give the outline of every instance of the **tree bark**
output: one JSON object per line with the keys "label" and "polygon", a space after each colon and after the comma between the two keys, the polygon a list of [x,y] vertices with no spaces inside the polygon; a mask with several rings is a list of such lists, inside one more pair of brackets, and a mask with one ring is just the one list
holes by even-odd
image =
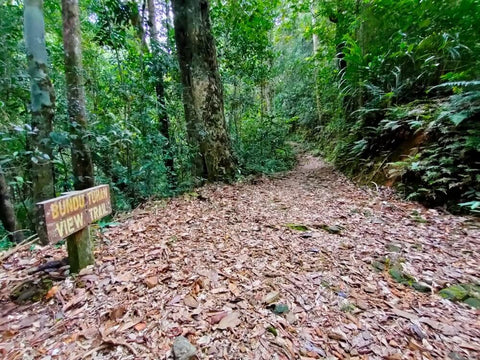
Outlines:
{"label": "tree bark", "polygon": [[8,231],[10,239],[14,242],[21,242],[23,239],[23,234],[18,231],[16,217],[14,207],[10,199],[9,187],[8,187],[2,167],[0,165],[0,219],[6,231]]}
{"label": "tree bark", "polygon": [[[55,196],[53,166],[52,161],[53,155],[50,137],[52,131],[55,108],[55,98],[53,86],[48,74],[47,54],[45,40],[45,30],[43,12],[43,0],[25,0],[24,15],[24,31],[29,72],[31,79],[31,99],[32,127],[35,133],[31,138],[31,146],[35,152],[32,158],[33,199],[38,202],[51,198]],[[36,230],[40,238],[40,242],[44,244],[48,243],[43,219],[39,210],[35,207]]]}
{"label": "tree bark", "polygon": [[227,133],[224,113],[223,92],[218,69],[215,44],[211,31],[211,26],[209,16],[209,5],[207,0],[172,0],[174,19],[175,37],[183,87],[183,97],[188,139],[194,150],[193,167],[194,176],[211,181],[232,181],[235,171],[235,161],[232,153],[230,140]]}
{"label": "tree bark", "polygon": [[319,43],[320,45],[319,37],[316,31],[317,20],[316,17],[317,16],[316,12],[315,5],[312,5],[311,8],[312,21],[313,33],[312,37],[313,47],[314,66],[315,96],[317,114],[317,118],[320,125],[322,124],[322,114],[321,97],[319,79],[319,74],[318,67],[319,69],[318,57]]}
{"label": "tree bark", "polygon": [[150,31],[150,39],[152,52],[155,57],[155,72],[156,82],[155,87],[157,102],[157,108],[159,128],[160,133],[166,139],[165,148],[165,152],[166,152],[164,161],[169,175],[170,182],[175,182],[174,171],[174,166],[173,155],[171,149],[170,124],[166,108],[164,77],[164,70],[162,67],[162,61],[161,57],[166,55],[160,50],[159,33],[157,23],[155,1],[153,0],[147,0],[148,20],[148,24]]}
{"label": "tree bark", "polygon": [[[87,127],[87,120],[85,100],[85,93],[83,75],[81,37],[80,22],[78,0],[62,0],[63,35],[68,114],[70,122],[70,135],[73,139],[71,150],[75,190],[83,190],[94,186],[94,178],[92,157],[88,145],[85,141],[85,135]],[[67,247],[71,273],[76,273],[86,266],[94,263],[91,240],[88,226],[68,237],[67,242]]]}
{"label": "tree bark", "polygon": [[90,150],[85,140],[85,135],[87,127],[87,118],[86,111],[82,59],[81,38],[79,14],[78,0],[62,0],[63,35],[65,67],[68,113],[70,124],[70,133],[72,140],[71,152],[72,156],[72,163],[74,178],[74,186],[75,190],[83,190],[94,186],[94,182],[93,165]]}

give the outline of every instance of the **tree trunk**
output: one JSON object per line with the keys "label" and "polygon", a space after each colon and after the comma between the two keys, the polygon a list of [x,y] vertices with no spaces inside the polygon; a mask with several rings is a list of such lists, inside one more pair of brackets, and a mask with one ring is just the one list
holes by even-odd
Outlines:
{"label": "tree trunk", "polygon": [[316,27],[317,23],[315,5],[312,5],[311,9],[313,33],[312,37],[313,45],[314,69],[315,93],[315,97],[317,114],[317,118],[320,126],[322,123],[322,113],[321,98],[319,78],[319,74],[318,67],[319,69],[318,58],[318,53],[320,41],[317,33],[316,32]]}
{"label": "tree trunk", "polygon": [[215,45],[211,30],[209,15],[209,5],[207,0],[172,0],[173,5],[175,36],[183,86],[183,97],[188,139],[194,150],[193,168],[195,176],[210,181],[222,180],[227,181],[232,180],[235,172],[235,161],[232,154],[230,140],[227,133],[224,112],[222,85],[219,77]]}
{"label": "tree trunk", "polygon": [[[85,101],[85,93],[83,75],[80,22],[78,0],[62,0],[63,40],[64,46],[67,99],[68,112],[70,123],[70,134],[73,139],[71,150],[75,190],[83,190],[94,186],[93,165],[90,150],[84,138],[87,127],[87,121]],[[94,263],[91,240],[88,227],[87,227],[67,237],[67,248],[71,273],[76,273],[86,266]]]}
{"label": "tree trunk", "polygon": [[63,38],[65,57],[65,68],[68,112],[70,123],[70,133],[73,140],[71,148],[75,190],[83,190],[94,186],[94,182],[93,165],[90,150],[85,140],[85,134],[87,127],[87,121],[85,99],[85,93],[83,76],[82,57],[80,24],[79,15],[78,0],[62,0]]}
{"label": "tree trunk", "polygon": [[[39,202],[54,197],[55,193],[54,186],[54,177],[52,160],[53,156],[50,135],[52,130],[55,107],[55,98],[53,86],[48,75],[47,54],[45,40],[45,30],[43,14],[43,0],[25,0],[24,15],[24,30],[29,72],[31,79],[31,99],[32,127],[35,132],[31,139],[31,146],[34,151],[32,167],[33,195],[34,202]],[[35,208],[36,229],[42,244],[49,243],[40,210]]]}
{"label": "tree trunk", "polygon": [[159,130],[161,134],[166,140],[165,148],[166,152],[164,162],[169,174],[170,182],[175,182],[174,171],[174,166],[173,155],[171,150],[170,125],[166,108],[164,77],[164,70],[162,67],[162,61],[161,57],[166,55],[160,50],[159,33],[157,25],[156,12],[155,4],[154,0],[147,0],[148,20],[148,24],[150,31],[150,38],[152,50],[155,57],[155,73],[156,81],[155,88],[157,100],[157,109],[159,126]]}
{"label": "tree trunk", "polygon": [[0,219],[5,229],[9,232],[9,236],[12,241],[17,243],[21,241],[23,237],[22,233],[18,231],[16,217],[14,207],[10,199],[9,188],[6,181],[5,176],[0,165]]}

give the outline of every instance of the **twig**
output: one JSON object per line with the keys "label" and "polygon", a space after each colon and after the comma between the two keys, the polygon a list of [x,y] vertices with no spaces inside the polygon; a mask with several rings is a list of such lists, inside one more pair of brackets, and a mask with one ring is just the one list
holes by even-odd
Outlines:
{"label": "twig", "polygon": [[138,355],[136,350],[129,344],[125,341],[121,340],[117,340],[112,338],[105,337],[107,338],[103,338],[103,340],[104,342],[109,344],[118,346],[119,345],[126,347],[135,357]]}
{"label": "twig", "polygon": [[107,344],[103,344],[99,346],[95,348],[94,348],[82,355],[76,357],[75,360],[84,359],[98,351],[102,350],[108,347],[108,345]]}
{"label": "twig", "polygon": [[34,234],[20,243],[15,247],[8,251],[0,257],[0,262],[2,262],[16,252],[21,250],[27,247],[38,240],[40,240],[39,239],[36,234]]}

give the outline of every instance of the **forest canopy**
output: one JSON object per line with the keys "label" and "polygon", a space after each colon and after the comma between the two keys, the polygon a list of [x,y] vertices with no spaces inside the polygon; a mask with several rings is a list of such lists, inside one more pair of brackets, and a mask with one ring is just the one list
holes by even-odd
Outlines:
{"label": "forest canopy", "polygon": [[[76,1],[4,0],[0,4],[0,199],[1,207],[0,247],[9,246],[7,241],[15,241],[17,232],[28,234],[35,231],[35,202],[97,184],[111,184],[115,211],[127,211],[152,198],[166,197],[185,192],[206,181],[234,181],[255,174],[269,174],[290,169],[296,158],[291,144],[304,143],[357,181],[373,186],[395,186],[403,196],[434,206],[446,206],[453,211],[479,213],[480,203],[480,0],[419,1],[415,0],[289,0],[171,0],[86,0],[78,2],[78,21],[74,23],[75,14],[68,10]],[[189,19],[184,9],[193,9],[200,15]]]}

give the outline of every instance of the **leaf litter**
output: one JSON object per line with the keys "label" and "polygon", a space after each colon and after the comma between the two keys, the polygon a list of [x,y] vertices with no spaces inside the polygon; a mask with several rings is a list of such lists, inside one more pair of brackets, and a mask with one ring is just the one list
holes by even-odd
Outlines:
{"label": "leaf litter", "polygon": [[[419,204],[398,200],[392,191],[381,188],[377,191],[356,186],[320,159],[304,154],[296,170],[268,178],[264,177],[234,185],[209,185],[196,190],[197,196],[186,196],[152,203],[134,211],[98,237],[95,252],[96,264],[73,277],[62,277],[66,269],[53,271],[56,280],[41,302],[18,305],[10,301],[10,291],[26,280],[52,276],[52,272],[28,272],[49,260],[59,261],[67,255],[65,249],[51,246],[23,249],[2,262],[0,276],[0,357],[7,359],[171,359],[174,340],[183,336],[197,348],[195,359],[403,359],[472,359],[480,357],[480,330],[479,311],[465,303],[453,302],[438,295],[439,290],[458,284],[480,284],[480,227],[474,219],[449,215],[441,210],[424,208]],[[428,284],[432,291],[424,294],[405,283],[395,281],[388,273],[392,263],[417,282]]]}

